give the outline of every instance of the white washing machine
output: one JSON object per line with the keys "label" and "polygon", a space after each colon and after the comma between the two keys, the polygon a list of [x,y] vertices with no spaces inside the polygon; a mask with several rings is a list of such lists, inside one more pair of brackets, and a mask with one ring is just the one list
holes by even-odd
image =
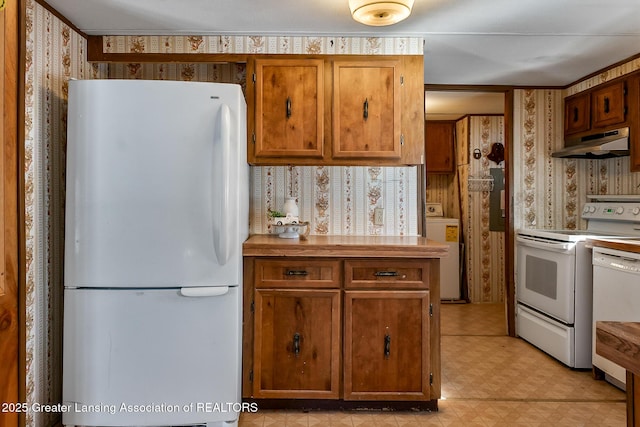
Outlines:
{"label": "white washing machine", "polygon": [[461,298],[459,257],[459,251],[460,227],[458,219],[444,217],[441,203],[426,203],[426,237],[435,241],[447,244],[449,247],[449,256],[440,260],[440,296],[441,300],[458,300]]}

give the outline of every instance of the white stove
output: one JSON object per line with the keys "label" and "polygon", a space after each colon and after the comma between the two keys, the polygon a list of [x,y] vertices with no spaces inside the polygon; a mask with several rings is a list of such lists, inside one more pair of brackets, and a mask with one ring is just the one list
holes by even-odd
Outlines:
{"label": "white stove", "polygon": [[518,335],[570,367],[590,369],[592,365],[592,335],[593,285],[592,250],[585,244],[589,238],[606,237],[640,237],[640,196],[589,196],[590,200],[583,208],[582,217],[588,221],[587,230],[557,230],[523,229],[516,231],[516,297],[517,301],[516,322]]}

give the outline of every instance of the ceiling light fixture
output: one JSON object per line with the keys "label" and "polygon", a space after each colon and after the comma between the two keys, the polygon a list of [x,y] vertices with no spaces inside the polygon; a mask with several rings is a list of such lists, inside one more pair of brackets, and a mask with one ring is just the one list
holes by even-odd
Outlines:
{"label": "ceiling light fixture", "polygon": [[375,0],[349,0],[349,5],[353,19],[363,24],[373,26],[383,26],[395,24],[405,19],[410,15],[414,0],[377,1]]}

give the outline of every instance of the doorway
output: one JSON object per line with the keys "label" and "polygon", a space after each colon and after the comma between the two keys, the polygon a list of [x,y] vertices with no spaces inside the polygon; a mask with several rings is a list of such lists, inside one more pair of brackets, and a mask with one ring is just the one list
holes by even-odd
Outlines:
{"label": "doorway", "polygon": [[[509,142],[512,138],[511,120],[513,96],[511,88],[444,87],[437,85],[425,85],[425,119],[428,123],[449,121],[453,123],[455,136],[455,168],[452,174],[429,173],[429,158],[427,158],[426,202],[439,202],[443,204],[445,215],[460,219],[461,242],[462,288],[461,297],[463,301],[475,303],[504,303],[506,316],[506,334],[515,336],[513,261],[509,182]],[[429,144],[429,133],[427,129],[425,140]]]}

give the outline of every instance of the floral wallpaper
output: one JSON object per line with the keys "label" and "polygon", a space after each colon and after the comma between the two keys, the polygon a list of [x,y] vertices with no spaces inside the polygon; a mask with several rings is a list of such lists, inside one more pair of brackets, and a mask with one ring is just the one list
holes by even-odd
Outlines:
{"label": "floral wallpaper", "polygon": [[216,36],[108,36],[103,38],[103,53],[218,53],[283,54],[354,54],[377,55],[390,54],[399,55],[423,55],[423,39],[419,37],[350,37],[328,36]]}
{"label": "floral wallpaper", "polygon": [[[86,40],[33,0],[26,1],[25,81],[25,130],[24,155],[26,278],[25,300],[26,308],[26,403],[55,403],[61,401],[62,345],[62,310],[64,227],[64,184],[66,128],[66,103],[69,78],[98,78],[104,76],[105,66],[90,66],[84,59],[86,55]],[[60,414],[42,412],[27,412],[26,426],[52,426]]]}
{"label": "floral wallpaper", "polygon": [[[281,210],[285,197],[295,197],[298,203],[301,221],[310,221],[311,234],[322,235],[418,235],[417,186],[417,167],[309,167],[289,166],[291,167],[252,167],[251,232],[261,234],[273,232],[267,222],[267,210]],[[374,224],[374,208],[384,208],[384,223],[379,225]]]}
{"label": "floral wallpaper", "polygon": [[[457,173],[445,175],[428,175],[427,200],[442,203],[445,217],[460,218],[462,243],[464,244],[463,259],[465,271],[463,283],[467,298],[473,303],[504,302],[505,274],[504,265],[505,261],[504,232],[490,231],[490,194],[483,181],[475,181],[473,177],[485,177],[490,174],[490,168],[503,168],[505,163],[497,164],[485,157],[491,150],[492,144],[498,142],[504,144],[504,116],[468,116],[456,122],[456,157]],[[477,160],[468,155],[478,148],[484,156]]]}
{"label": "floral wallpaper", "polygon": [[[514,113],[513,182],[514,195],[513,206],[515,228],[582,229],[586,227],[586,222],[580,218],[582,205],[587,201],[587,195],[596,194],[640,194],[640,173],[630,173],[629,157],[597,160],[552,158],[551,153],[563,147],[563,98],[574,91],[575,87],[571,87],[567,91],[555,90],[516,90],[514,95],[516,108]],[[640,68],[640,63],[636,60],[620,68],[631,71]],[[612,72],[593,78],[603,82],[608,81],[607,76],[618,75]],[[585,84],[576,85],[587,88]]]}

